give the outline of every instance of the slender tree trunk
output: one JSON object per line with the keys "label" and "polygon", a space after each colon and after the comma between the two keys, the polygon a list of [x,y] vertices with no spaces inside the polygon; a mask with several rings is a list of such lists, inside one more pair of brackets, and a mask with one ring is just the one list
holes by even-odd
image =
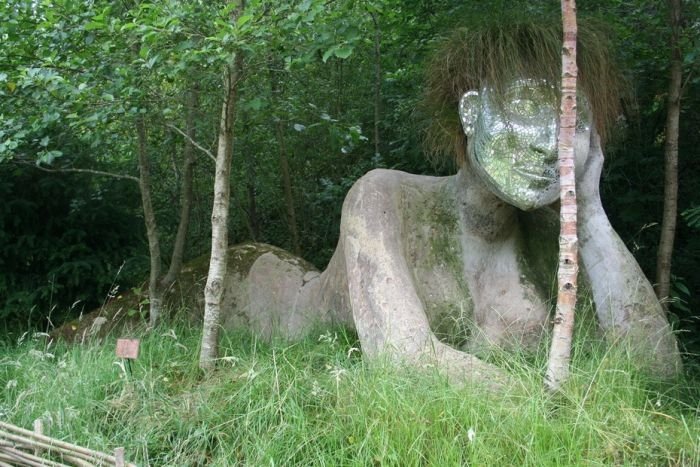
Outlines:
{"label": "slender tree trunk", "polygon": [[289,228],[292,239],[293,252],[297,255],[301,255],[301,250],[299,236],[298,232],[291,180],[288,158],[285,145],[283,124],[281,120],[275,121],[277,139],[278,143],[280,160],[280,166],[282,174],[285,202]]}
{"label": "slender tree trunk", "polygon": [[182,267],[186,240],[189,227],[193,195],[193,168],[195,160],[193,143],[196,139],[195,126],[196,111],[198,106],[198,89],[196,85],[187,92],[186,103],[186,133],[189,138],[185,138],[183,169],[180,198],[180,216],[169,268],[166,274],[159,283],[164,291],[173,284]]}
{"label": "slender tree trunk", "polygon": [[575,181],[574,150],[576,119],[576,82],[577,78],[576,47],[577,28],[575,0],[561,0],[563,28],[562,75],[562,96],[560,114],[560,131],[558,143],[560,179],[560,198],[561,202],[560,219],[561,228],[559,241],[560,247],[558,277],[558,293],[551,348],[545,382],[548,390],[557,391],[568,377],[576,300],[578,265],[577,208]]}
{"label": "slender tree trunk", "polygon": [[374,136],[375,156],[379,156],[380,152],[380,133],[379,128],[381,104],[381,31],[377,15],[374,11],[371,15],[375,30],[374,47],[375,70],[374,85]]}
{"label": "slender tree trunk", "polygon": [[669,0],[672,34],[670,47],[671,51],[670,81],[668,91],[667,114],[665,130],[664,197],[662,225],[657,257],[656,282],[656,293],[664,308],[667,309],[667,299],[670,294],[670,278],[677,217],[678,179],[678,149],[680,106],[682,81],[682,60],[679,39],[681,24],[681,0]]}
{"label": "slender tree trunk", "polygon": [[[218,354],[218,340],[220,325],[220,313],[227,268],[228,228],[228,216],[230,200],[230,174],[234,136],[233,132],[238,82],[242,69],[242,54],[237,50],[234,62],[226,67],[224,74],[224,97],[219,128],[214,187],[214,199],[211,218],[212,226],[212,238],[210,262],[205,292],[205,310],[199,367],[206,371],[213,370]],[[245,2],[241,2],[240,7],[234,11],[232,21],[236,19]]]}
{"label": "slender tree trunk", "polygon": [[152,328],[156,325],[161,313],[162,305],[162,290],[158,281],[161,269],[161,254],[159,242],[157,224],[151,198],[151,187],[150,164],[148,159],[147,138],[145,124],[143,116],[138,116],[136,122],[138,149],[139,185],[141,194],[144,217],[149,247],[150,263],[149,288],[149,305],[150,313],[149,324]]}
{"label": "slender tree trunk", "polygon": [[[254,153],[250,153],[245,159],[246,181],[246,196],[247,206],[241,201],[241,209],[245,214],[246,226],[252,241],[257,242],[260,237],[260,223],[258,218],[256,185],[256,157]],[[248,134],[251,130],[250,120],[247,115],[247,112],[243,111],[241,115],[243,120],[243,126],[242,130],[244,134]]]}
{"label": "slender tree trunk", "polygon": [[[295,254],[300,255],[301,250],[297,225],[290,171],[288,157],[284,137],[284,128],[282,118],[275,118],[275,132],[278,145],[280,166],[283,184],[288,225],[292,241],[293,250]],[[277,74],[274,68],[273,59],[269,59],[269,69],[271,91],[273,102],[273,107],[276,109],[280,108],[279,101],[280,88]]]}
{"label": "slender tree trunk", "polygon": [[247,215],[250,234],[253,241],[257,241],[260,237],[260,223],[257,208],[257,196],[255,184],[256,180],[255,161],[249,160],[247,171],[247,178],[246,187],[248,204]]}

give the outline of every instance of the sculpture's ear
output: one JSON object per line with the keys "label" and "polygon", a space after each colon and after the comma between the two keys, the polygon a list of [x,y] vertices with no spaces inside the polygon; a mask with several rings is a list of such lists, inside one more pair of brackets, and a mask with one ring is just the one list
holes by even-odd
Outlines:
{"label": "sculpture's ear", "polygon": [[478,91],[468,91],[462,95],[459,105],[459,113],[464,133],[467,137],[471,137],[474,132],[474,126],[476,122],[481,101],[481,98]]}

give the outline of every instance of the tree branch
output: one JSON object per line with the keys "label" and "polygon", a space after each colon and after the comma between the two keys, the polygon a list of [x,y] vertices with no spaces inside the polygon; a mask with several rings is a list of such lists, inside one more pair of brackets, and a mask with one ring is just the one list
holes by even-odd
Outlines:
{"label": "tree branch", "polygon": [[68,168],[49,169],[35,164],[24,163],[24,164],[33,166],[42,171],[55,173],[68,172],[81,173],[85,173],[95,175],[107,176],[120,179],[124,179],[133,181],[138,183],[139,179],[135,176],[119,174],[108,172],[90,169]]}
{"label": "tree branch", "polygon": [[216,163],[216,158],[210,151],[203,147],[195,141],[187,134],[177,127],[171,124],[167,124],[167,126],[174,130],[184,137],[194,146],[198,149],[206,154],[212,161]]}

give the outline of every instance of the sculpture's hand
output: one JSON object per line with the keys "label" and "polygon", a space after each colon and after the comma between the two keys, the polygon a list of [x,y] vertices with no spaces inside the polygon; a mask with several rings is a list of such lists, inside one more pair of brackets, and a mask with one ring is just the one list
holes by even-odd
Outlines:
{"label": "sculpture's hand", "polygon": [[604,157],[601,146],[600,137],[594,128],[590,136],[590,144],[588,154],[582,168],[577,166],[576,189],[580,215],[579,216],[579,222],[586,221],[587,214],[593,214],[589,211],[595,211],[602,210],[602,205],[600,200],[599,189],[600,179],[604,162]]}

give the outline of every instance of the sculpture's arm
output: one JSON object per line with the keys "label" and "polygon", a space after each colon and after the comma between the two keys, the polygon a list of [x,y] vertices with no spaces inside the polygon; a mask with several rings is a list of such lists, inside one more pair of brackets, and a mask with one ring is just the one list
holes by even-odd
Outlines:
{"label": "sculpture's arm", "polygon": [[357,182],[350,191],[344,203],[340,244],[345,256],[348,288],[353,317],[364,353],[367,357],[372,358],[385,354],[397,359],[420,365],[436,364],[455,379],[472,378],[477,381],[495,384],[505,382],[505,377],[501,371],[471,355],[456,350],[439,341],[433,334],[404,255],[401,237],[401,220],[397,205],[398,201],[399,175],[389,171],[376,170],[371,172]]}
{"label": "sculpture's arm", "polygon": [[663,310],[658,301],[651,285],[636,261],[612,227],[603,209],[599,192],[599,182],[604,159],[598,135],[592,132],[590,151],[582,171],[578,175],[577,186],[580,256],[591,286],[597,314],[601,327],[616,340],[621,339],[632,345],[647,360],[646,364],[659,374],[670,375],[677,373],[680,368],[680,360],[675,338],[671,332]]}

